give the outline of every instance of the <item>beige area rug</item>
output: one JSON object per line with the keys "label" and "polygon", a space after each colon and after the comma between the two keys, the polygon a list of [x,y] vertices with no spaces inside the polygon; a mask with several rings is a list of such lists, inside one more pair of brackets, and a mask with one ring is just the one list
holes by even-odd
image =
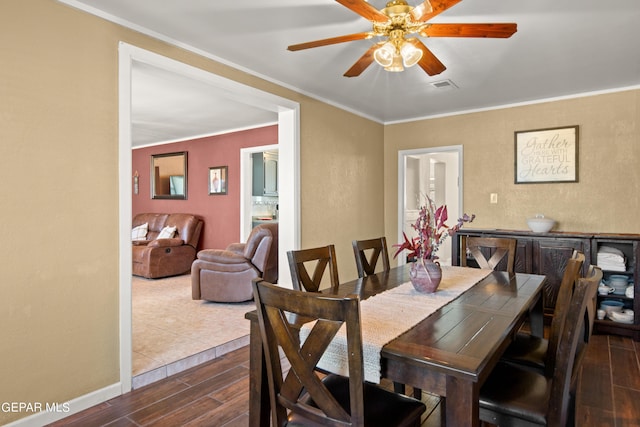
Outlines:
{"label": "beige area rug", "polygon": [[[220,356],[227,352],[248,344],[249,321],[244,318],[245,313],[255,309],[253,301],[242,303],[218,303],[192,300],[190,274],[181,276],[153,280],[132,276],[133,375],[135,388]],[[144,373],[151,373],[146,378],[136,382],[136,377]]]}

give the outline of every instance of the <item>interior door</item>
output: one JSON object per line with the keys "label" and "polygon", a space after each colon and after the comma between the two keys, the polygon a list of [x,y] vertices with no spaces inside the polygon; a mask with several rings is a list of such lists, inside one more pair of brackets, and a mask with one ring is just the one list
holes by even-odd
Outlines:
{"label": "interior door", "polygon": [[[449,220],[446,224],[450,226],[462,215],[462,146],[430,148],[399,151],[399,190],[398,210],[399,214],[398,235],[398,242],[402,241],[402,233],[405,232],[410,239],[417,234],[411,226],[417,218],[420,206],[424,205],[427,195],[435,202],[436,206],[447,205]],[[439,262],[443,265],[451,265],[451,239],[446,239],[438,251]],[[404,257],[398,256],[399,263],[404,263]]]}

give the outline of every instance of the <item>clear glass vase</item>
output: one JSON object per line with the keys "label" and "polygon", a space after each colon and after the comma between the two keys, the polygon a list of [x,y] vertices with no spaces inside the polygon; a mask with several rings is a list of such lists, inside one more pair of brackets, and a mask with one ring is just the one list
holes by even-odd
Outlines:
{"label": "clear glass vase", "polygon": [[441,281],[442,275],[440,264],[432,260],[419,258],[411,265],[410,276],[410,280],[415,289],[420,292],[427,293],[432,293],[436,291]]}

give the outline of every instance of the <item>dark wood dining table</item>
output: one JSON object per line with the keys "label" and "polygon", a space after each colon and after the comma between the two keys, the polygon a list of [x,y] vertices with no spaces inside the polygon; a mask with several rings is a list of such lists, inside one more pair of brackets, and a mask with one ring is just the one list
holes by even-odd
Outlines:
{"label": "dark wood dining table", "polygon": [[[445,305],[407,331],[383,346],[381,353],[381,376],[395,382],[412,386],[443,397],[446,426],[479,426],[479,389],[524,321],[528,317],[532,333],[538,336],[543,335],[543,303],[542,292],[545,276],[518,273],[510,275],[505,272],[491,272],[487,276],[451,302]],[[268,426],[270,418],[269,391],[257,314],[253,310],[244,316],[250,320],[250,426]],[[341,295],[356,293],[363,299],[409,282],[409,265],[403,265],[390,270],[341,284],[337,293]]]}

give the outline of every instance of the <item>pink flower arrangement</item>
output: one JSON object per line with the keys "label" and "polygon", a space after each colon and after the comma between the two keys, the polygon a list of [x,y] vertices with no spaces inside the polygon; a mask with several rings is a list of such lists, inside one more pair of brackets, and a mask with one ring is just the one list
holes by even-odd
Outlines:
{"label": "pink flower arrangement", "polygon": [[394,258],[401,252],[405,250],[409,251],[408,257],[413,259],[434,260],[438,259],[436,253],[440,246],[449,235],[456,232],[462,227],[464,223],[471,222],[475,219],[475,214],[470,216],[465,214],[460,218],[455,226],[449,227],[445,224],[448,219],[447,206],[443,205],[436,209],[435,203],[426,195],[426,205],[420,207],[418,218],[414,224],[412,224],[412,228],[418,232],[418,236],[411,239],[403,232],[405,242],[392,246],[397,248]]}

